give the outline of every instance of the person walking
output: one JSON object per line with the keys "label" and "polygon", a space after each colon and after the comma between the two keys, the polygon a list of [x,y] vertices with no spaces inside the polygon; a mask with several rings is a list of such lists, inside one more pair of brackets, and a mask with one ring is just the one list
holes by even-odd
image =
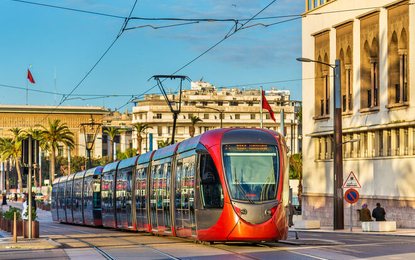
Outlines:
{"label": "person walking", "polygon": [[7,201],[6,194],[2,194],[4,195],[1,197],[3,197],[2,202],[2,206],[5,205],[7,205]]}
{"label": "person walking", "polygon": [[298,214],[295,209],[295,208],[292,204],[290,200],[288,206],[287,204],[288,220],[288,226],[290,227],[294,225],[293,220],[293,214],[298,215]]}
{"label": "person walking", "polygon": [[361,214],[361,220],[362,222],[373,221],[370,210],[369,211],[368,206],[366,203],[362,205]]}
{"label": "person walking", "polygon": [[33,207],[36,213],[36,205],[35,194],[36,193],[32,192],[32,197],[31,195],[32,203],[31,201],[32,205],[31,204],[32,207],[32,209]]}
{"label": "person walking", "polygon": [[386,213],[384,209],[384,208],[381,207],[380,203],[377,203],[375,209],[373,209],[372,214],[372,215],[376,220],[377,221],[386,221],[385,217]]}

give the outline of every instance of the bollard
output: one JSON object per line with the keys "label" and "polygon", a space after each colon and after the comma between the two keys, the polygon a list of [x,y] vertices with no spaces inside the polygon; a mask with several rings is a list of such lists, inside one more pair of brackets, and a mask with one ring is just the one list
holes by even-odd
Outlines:
{"label": "bollard", "polygon": [[296,239],[298,240],[299,239],[298,232],[299,231],[295,231]]}
{"label": "bollard", "polygon": [[17,240],[17,214],[18,213],[14,212],[14,219],[13,234],[13,240],[16,244]]}

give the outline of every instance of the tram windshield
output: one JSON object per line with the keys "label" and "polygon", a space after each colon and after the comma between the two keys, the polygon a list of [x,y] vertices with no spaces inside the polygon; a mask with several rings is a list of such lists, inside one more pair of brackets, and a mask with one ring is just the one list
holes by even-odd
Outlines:
{"label": "tram windshield", "polygon": [[279,156],[277,148],[275,145],[244,144],[233,144],[229,145],[223,145],[223,151],[224,167],[229,191],[232,198],[238,200],[247,201],[251,203],[276,199],[277,190],[279,178]]}

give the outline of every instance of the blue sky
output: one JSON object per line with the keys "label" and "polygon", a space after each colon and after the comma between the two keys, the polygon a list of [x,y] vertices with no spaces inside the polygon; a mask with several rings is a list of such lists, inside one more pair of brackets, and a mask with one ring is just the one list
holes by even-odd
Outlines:
{"label": "blue sky", "polygon": [[[108,52],[89,75],[79,84],[116,38],[124,22],[122,18],[103,16],[53,8],[10,0],[1,0],[0,5],[0,104],[26,105],[27,69],[30,65],[35,84],[28,83],[29,91],[28,105],[56,105],[61,103],[63,95],[73,92],[61,105],[85,105],[104,106],[113,110],[131,110],[132,104],[127,102],[133,97],[139,98],[141,94],[160,93],[154,81],[149,79],[152,75],[172,74],[223,39],[235,24],[234,22],[206,22],[156,29],[145,27],[124,31]],[[218,87],[250,87],[257,88],[261,85],[266,90],[272,87],[291,90],[291,99],[301,100],[301,62],[294,60],[301,55],[301,19],[265,27],[260,25],[240,30],[176,74],[185,75],[195,81],[202,79]],[[206,1],[160,1],[138,0],[131,17],[160,18],[207,18],[240,20],[239,26],[268,5],[271,1],[238,0]],[[128,17],[135,1],[131,0],[32,0],[31,2],[83,10],[123,17]],[[277,0],[257,17],[263,18],[290,15],[300,15],[304,10],[304,0]],[[129,20],[127,28],[149,25],[156,27],[186,23],[178,21],[153,21]],[[259,23],[270,24],[294,18],[292,17],[249,21],[245,27]],[[57,93],[55,102],[54,87],[55,69]],[[287,81],[273,84],[259,84],[259,83]],[[185,83],[183,88],[190,89],[190,83]],[[169,83],[165,87],[172,88]]]}

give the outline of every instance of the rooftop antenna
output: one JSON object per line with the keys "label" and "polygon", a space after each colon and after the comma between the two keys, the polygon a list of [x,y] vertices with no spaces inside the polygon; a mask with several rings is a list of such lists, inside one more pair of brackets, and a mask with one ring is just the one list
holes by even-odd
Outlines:
{"label": "rooftop antenna", "polygon": [[[172,139],[171,144],[174,144],[175,131],[177,118],[181,111],[181,100],[182,88],[182,84],[184,80],[189,80],[187,81],[192,82],[190,78],[186,76],[176,75],[155,75],[148,79],[154,78],[157,82],[157,84],[165,99],[170,108],[170,109],[173,114],[173,126]],[[180,80],[179,101],[178,108],[175,106],[177,102],[175,101],[174,100],[174,94],[173,97],[173,101],[170,101],[164,87],[163,86],[163,82],[167,79],[173,80],[177,79],[181,79]],[[174,104],[175,108],[173,108],[172,104],[173,106]],[[164,79],[162,80],[159,79]]]}

